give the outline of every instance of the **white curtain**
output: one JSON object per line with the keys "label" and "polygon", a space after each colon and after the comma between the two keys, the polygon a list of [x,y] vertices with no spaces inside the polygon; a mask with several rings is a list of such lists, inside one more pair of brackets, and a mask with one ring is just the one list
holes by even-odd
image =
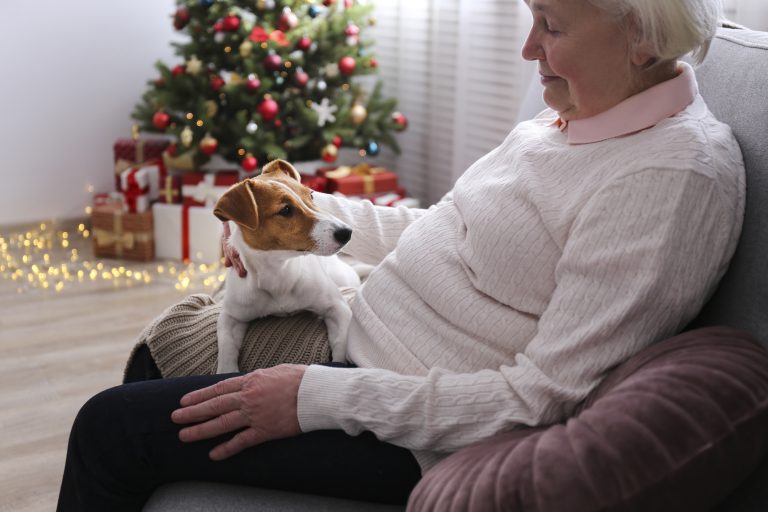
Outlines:
{"label": "white curtain", "polygon": [[392,153],[383,151],[378,161],[397,170],[400,180],[409,195],[420,198],[425,206],[436,201],[451,188],[457,177],[477,159],[498,145],[514,126],[517,112],[535,66],[525,62],[520,55],[522,44],[530,26],[530,13],[521,0],[376,0],[376,25],[368,32],[375,43],[374,51],[379,61],[380,77],[384,82],[386,95],[398,98],[399,108],[409,119],[409,129],[398,136],[403,154],[397,158]]}
{"label": "white curtain", "polygon": [[768,0],[724,0],[724,9],[726,17],[731,20],[756,30],[768,31]]}

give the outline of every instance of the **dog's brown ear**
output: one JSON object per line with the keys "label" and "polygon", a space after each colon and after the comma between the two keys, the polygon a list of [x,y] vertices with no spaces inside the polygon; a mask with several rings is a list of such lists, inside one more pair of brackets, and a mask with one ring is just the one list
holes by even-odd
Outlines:
{"label": "dog's brown ear", "polygon": [[270,162],[263,167],[261,174],[263,175],[267,175],[271,173],[282,173],[291,178],[301,183],[301,177],[298,171],[289,162],[278,159]]}
{"label": "dog's brown ear", "polygon": [[214,215],[222,221],[226,221],[230,220],[236,223],[243,228],[251,230],[257,229],[258,225],[258,208],[254,192],[258,185],[249,178],[235,185],[225,192],[217,202],[214,208]]}

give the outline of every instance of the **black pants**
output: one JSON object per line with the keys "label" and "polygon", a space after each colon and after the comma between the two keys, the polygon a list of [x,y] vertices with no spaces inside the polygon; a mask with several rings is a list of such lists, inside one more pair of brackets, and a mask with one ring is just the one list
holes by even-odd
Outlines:
{"label": "black pants", "polygon": [[179,407],[180,398],[190,391],[211,385],[232,375],[216,375],[153,380],[126,384],[99,393],[82,407],[72,427],[58,506],[58,512],[123,511],[140,511],[155,488],[164,483],[185,480],[222,482],[402,505],[420,477],[419,466],[409,451],[378,440],[369,432],[353,437],[341,431],[315,431],[293,438],[269,442],[246,450],[224,461],[214,462],[209,459],[208,451],[230,436],[192,443],[181,443],[177,437],[181,427],[170,421],[170,413]]}

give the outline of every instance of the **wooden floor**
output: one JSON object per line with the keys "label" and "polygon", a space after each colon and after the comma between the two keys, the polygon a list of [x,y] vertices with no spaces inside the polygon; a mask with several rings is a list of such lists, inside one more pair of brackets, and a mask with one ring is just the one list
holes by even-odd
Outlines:
{"label": "wooden floor", "polygon": [[176,290],[172,281],[167,280],[119,288],[107,282],[88,286],[68,285],[61,291],[35,289],[24,291],[8,279],[0,279],[0,511],[27,512],[47,512],[55,510],[70,427],[79,408],[92,394],[120,383],[125,362],[142,328],[165,308],[190,292]]}

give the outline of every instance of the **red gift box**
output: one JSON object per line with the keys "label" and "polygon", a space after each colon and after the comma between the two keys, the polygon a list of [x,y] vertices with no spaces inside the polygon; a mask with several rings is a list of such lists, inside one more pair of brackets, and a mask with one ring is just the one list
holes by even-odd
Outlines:
{"label": "red gift box", "polygon": [[180,176],[166,176],[162,182],[160,191],[159,202],[167,204],[177,204],[182,202],[181,187],[182,189],[182,181]]}
{"label": "red gift box", "polygon": [[306,174],[300,174],[301,178],[301,184],[313,190],[320,192],[326,192],[328,189],[328,181],[325,177],[321,176]]}
{"label": "red gift box", "polygon": [[229,171],[225,172],[211,173],[193,172],[187,173],[182,176],[182,192],[183,204],[188,207],[191,206],[205,206],[212,207],[225,192],[233,185],[239,182],[239,173],[234,171]]}
{"label": "red gift box", "polygon": [[116,186],[118,191],[120,186],[119,177],[121,173],[131,167],[140,167],[146,165],[154,164],[158,161],[162,162],[162,155],[164,151],[168,146],[170,142],[166,140],[156,139],[138,139],[119,139],[113,144],[116,180]]}
{"label": "red gift box", "polygon": [[339,192],[346,195],[361,195],[381,192],[396,191],[398,187],[397,175],[392,172],[380,167],[372,167],[367,164],[362,164],[352,167],[324,168],[318,169],[318,174],[328,180],[327,187],[327,192]]}

